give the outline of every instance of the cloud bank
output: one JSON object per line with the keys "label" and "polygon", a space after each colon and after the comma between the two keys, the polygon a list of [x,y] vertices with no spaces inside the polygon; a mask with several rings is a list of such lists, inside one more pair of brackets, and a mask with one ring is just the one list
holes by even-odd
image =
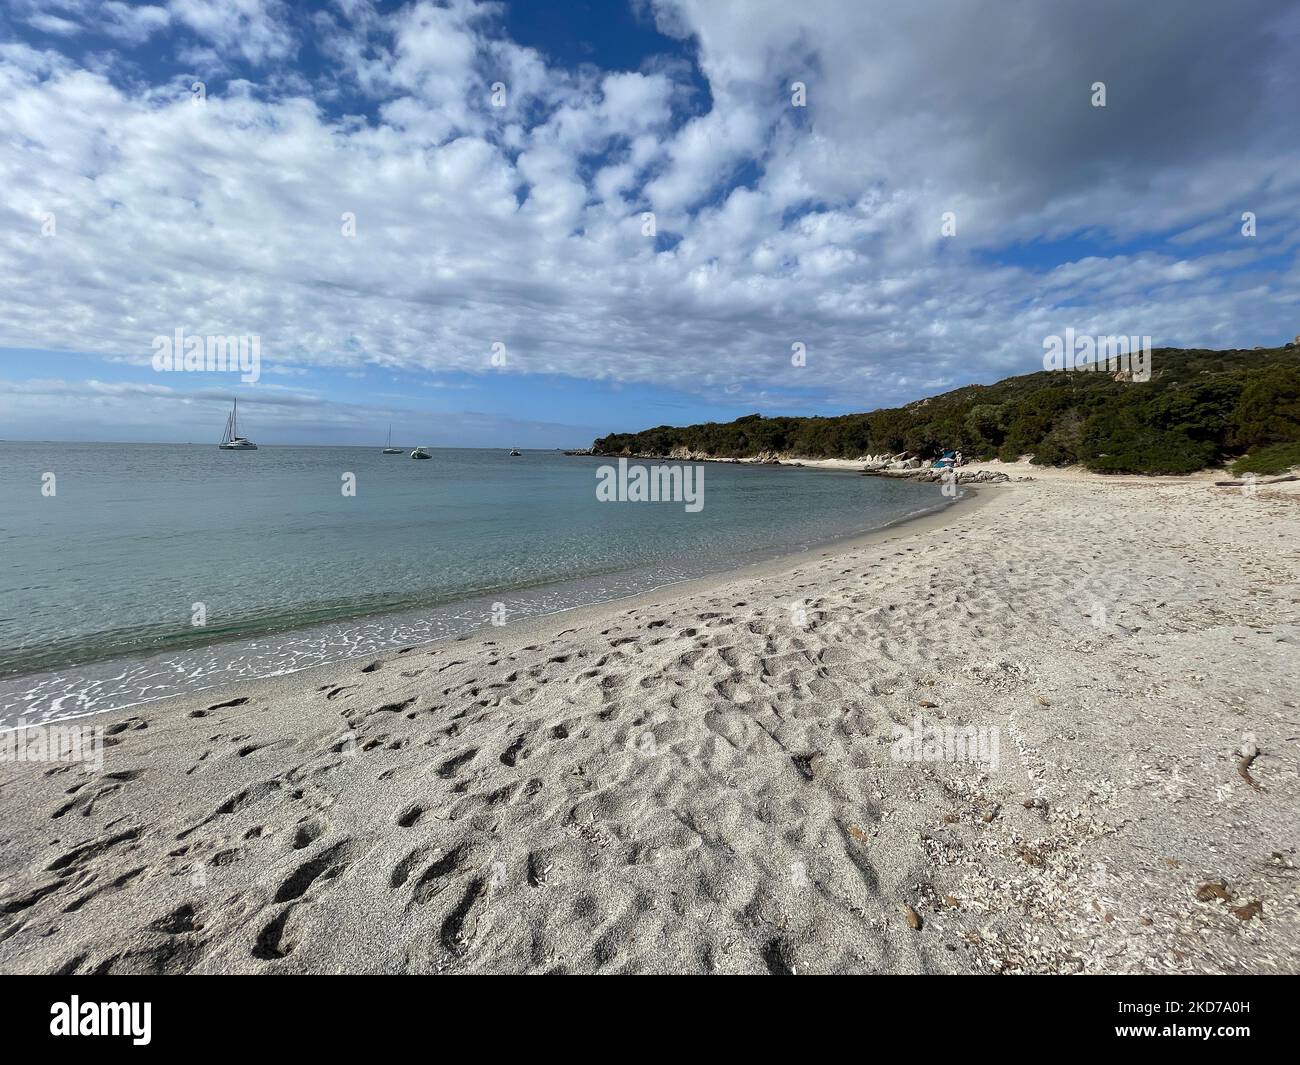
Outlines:
{"label": "cloud bank", "polygon": [[[275,0],[139,3],[14,3],[0,50],[0,272],[6,281],[0,347],[87,352],[146,367],[153,335],[173,332],[260,334],[267,364],[293,369],[539,374],[666,387],[697,396],[762,395],[777,414],[783,399],[862,409],[907,400],[937,388],[1033,369],[1044,336],[1064,330],[1151,335],[1155,343],[1218,346],[1279,341],[1300,331],[1300,118],[1300,9],[1274,0],[1185,0],[1177,5],[999,3],[653,0],[637,12],[673,45],[633,70],[564,65],[510,38],[502,6],[465,0],[380,10],[365,0],[343,0],[309,15]],[[806,366],[791,365],[791,344],[806,345]],[[1256,236],[1241,234],[1243,212],[1257,217]],[[1105,83],[1106,107],[1093,106],[1095,82]]]}

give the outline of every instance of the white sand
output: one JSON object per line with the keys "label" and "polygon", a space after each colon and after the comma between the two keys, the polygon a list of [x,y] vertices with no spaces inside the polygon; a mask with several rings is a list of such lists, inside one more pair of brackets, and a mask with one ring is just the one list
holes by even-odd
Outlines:
{"label": "white sand", "polygon": [[[1034,481],[984,489],[978,502],[845,548],[395,655],[367,672],[361,661],[94,719],[116,730],[101,775],[66,766],[0,764],[0,969],[9,972],[655,971],[1300,972],[1296,853],[1300,824],[1299,495],[1290,484],[1248,495],[1193,479],[1111,479],[1024,469]],[[894,723],[927,722],[998,730],[1000,762],[894,760]],[[1242,777],[1234,753],[1251,732],[1260,753]]]}

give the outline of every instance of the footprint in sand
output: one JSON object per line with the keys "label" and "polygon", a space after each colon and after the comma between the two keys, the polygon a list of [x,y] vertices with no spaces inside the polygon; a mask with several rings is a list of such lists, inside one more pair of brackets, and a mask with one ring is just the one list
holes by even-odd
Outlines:
{"label": "footprint in sand", "polygon": [[358,856],[358,848],[351,840],[345,839],[335,843],[300,865],[281,883],[272,900],[276,903],[287,902],[301,898],[316,882],[333,880],[346,871]]}

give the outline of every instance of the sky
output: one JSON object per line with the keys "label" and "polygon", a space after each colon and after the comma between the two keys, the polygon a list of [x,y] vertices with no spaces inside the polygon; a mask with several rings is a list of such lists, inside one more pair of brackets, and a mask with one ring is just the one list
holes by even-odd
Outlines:
{"label": "sky", "polygon": [[[1065,333],[1151,336],[1153,346],[1276,346],[1300,332],[1300,6],[1286,0],[1070,1],[1046,0],[538,0],[529,3],[234,0],[5,0],[0,22],[0,439],[211,441],[219,438],[232,397],[239,396],[242,431],[260,443],[369,444],[384,440],[445,446],[582,447],[604,433],[761,414],[831,414],[884,407],[1042,367],[1044,337]],[[258,338],[261,376],[156,369],[154,339],[184,334]]]}

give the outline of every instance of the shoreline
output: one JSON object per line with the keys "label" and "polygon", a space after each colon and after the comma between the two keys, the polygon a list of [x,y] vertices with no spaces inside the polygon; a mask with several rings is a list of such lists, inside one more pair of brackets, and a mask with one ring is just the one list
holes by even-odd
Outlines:
{"label": "shoreline", "polygon": [[[683,597],[711,594],[738,582],[787,573],[815,555],[825,557],[889,541],[892,533],[918,534],[942,528],[948,523],[939,520],[958,510],[967,515],[992,501],[968,490],[968,497],[934,511],[901,519],[875,529],[735,568],[663,585],[627,596],[524,618],[507,626],[513,638],[539,638],[553,631],[557,621],[582,625],[598,624],[637,608],[663,607]],[[293,673],[247,681],[229,688],[276,683],[307,673],[303,679],[313,682],[334,676],[363,660],[389,662],[401,656],[397,648],[387,652],[313,666]],[[482,644],[503,630],[484,625],[465,633],[411,647],[409,653],[426,652],[443,644]],[[177,696],[157,701],[161,705],[186,697]],[[207,700],[195,693],[195,702]]]}
{"label": "shoreline", "polygon": [[[963,485],[963,494],[928,511],[897,518],[871,529],[811,545],[780,548],[774,555],[698,576],[668,582],[626,595],[539,613],[509,623],[512,629],[580,611],[598,611],[651,597],[648,602],[681,589],[705,588],[768,572],[782,572],[796,560],[808,554],[862,546],[888,531],[943,516],[956,508],[971,509],[979,505],[977,492]],[[386,648],[258,676],[225,681],[179,693],[56,718],[25,719],[25,726],[0,721],[0,735],[36,725],[77,721],[156,705],[165,705],[186,697],[205,698],[215,693],[240,691],[249,686],[280,681],[306,674],[342,668],[355,661],[393,655],[402,645],[399,641]],[[91,666],[153,660],[174,652],[167,650],[147,655],[116,656],[0,678],[1,683],[69,673]],[[461,641],[479,634],[501,631],[484,621],[468,630],[409,645],[419,650],[449,641]],[[330,624],[342,627],[423,613],[426,607],[340,619]],[[198,650],[275,636],[314,631],[316,627],[290,627],[272,632],[195,645]],[[549,582],[522,590],[529,591],[564,585],[570,582]],[[450,607],[477,601],[481,596],[441,606]]]}
{"label": "shoreline", "polygon": [[[386,655],[239,686],[95,718],[108,734],[102,774],[67,765],[1,763],[0,971],[19,973],[537,972],[1300,973],[1298,699],[1300,491],[1291,483],[1248,494],[1185,479],[1159,483],[1062,476],[1001,486],[954,508],[794,557]],[[982,737],[976,749],[926,748],[970,730]],[[1242,775],[1243,735],[1258,751]]]}

